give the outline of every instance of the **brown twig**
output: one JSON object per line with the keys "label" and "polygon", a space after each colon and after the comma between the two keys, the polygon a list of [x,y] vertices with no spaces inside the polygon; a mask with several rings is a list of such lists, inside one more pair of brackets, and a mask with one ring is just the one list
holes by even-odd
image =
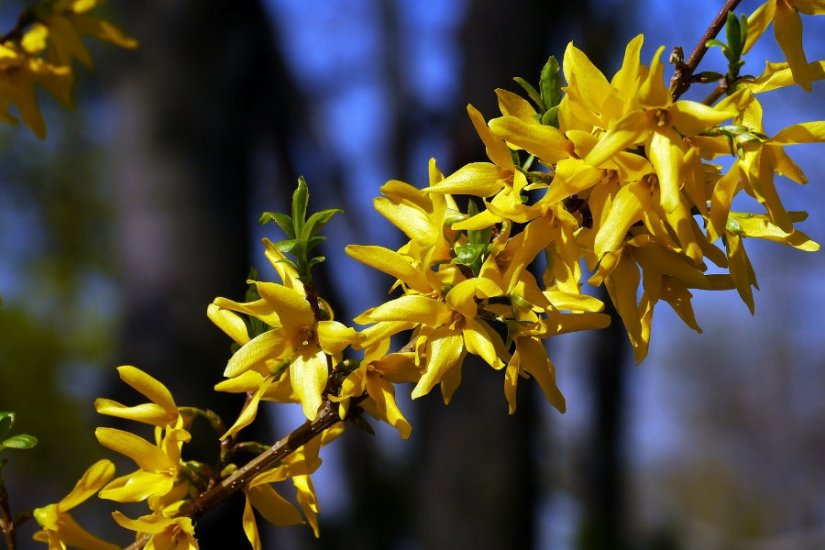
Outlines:
{"label": "brown twig", "polygon": [[0,479],[0,531],[2,531],[7,550],[15,550],[16,546],[15,539],[15,531],[16,525],[10,511],[8,496],[5,486]]}
{"label": "brown twig", "polygon": [[[255,476],[276,464],[330,427],[341,421],[337,406],[326,399],[315,420],[306,422],[218,484],[202,493],[196,498],[180,509],[176,517],[197,517],[210,508],[228,496],[244,488]],[[147,544],[151,537],[145,534],[124,550],[140,550]]]}
{"label": "brown twig", "polygon": [[671,79],[670,91],[673,100],[676,100],[687,91],[693,82],[693,78],[694,72],[705,54],[708,48],[706,43],[717,36],[726,22],[728,13],[737,7],[741,0],[727,0],[724,6],[713,20],[708,28],[693,50],[686,62],[678,61],[673,75]]}

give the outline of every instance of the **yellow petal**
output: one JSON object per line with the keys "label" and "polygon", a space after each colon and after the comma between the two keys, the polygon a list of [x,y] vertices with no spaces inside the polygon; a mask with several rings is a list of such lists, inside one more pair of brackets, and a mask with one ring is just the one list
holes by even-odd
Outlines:
{"label": "yellow petal", "polygon": [[297,491],[297,497],[298,503],[311,527],[316,538],[319,538],[319,528],[317,516],[319,510],[315,493],[311,478],[307,475],[297,475],[292,477],[292,481]]}
{"label": "yellow petal", "polygon": [[406,295],[385,303],[380,306],[368,310],[355,318],[356,322],[362,324],[381,321],[400,321],[425,324],[436,326],[443,324],[449,319],[451,313],[449,307],[445,304],[420,295]]}
{"label": "yellow petal", "polygon": [[811,76],[808,70],[808,64],[802,44],[802,24],[800,14],[783,1],[777,1],[776,6],[776,11],[773,22],[776,41],[784,52],[795,81],[806,91],[811,92]]}
{"label": "yellow petal", "polygon": [[281,324],[278,316],[271,304],[261,299],[252,302],[242,303],[227,299],[219,296],[212,301],[217,307],[227,309],[255,317],[272,327],[279,327]]}
{"label": "yellow petal", "polygon": [[58,506],[61,512],[65,512],[75,507],[95,494],[102,487],[111,480],[115,472],[115,466],[111,461],[104,459],[96,462],[86,470],[71,492],[61,500]]}
{"label": "yellow petal", "polygon": [[403,282],[408,287],[423,293],[430,293],[432,289],[425,275],[413,266],[410,258],[384,247],[355,245],[346,245],[345,251],[351,257],[373,268],[388,274]]}
{"label": "yellow petal", "polygon": [[657,172],[661,197],[661,204],[665,211],[673,212],[680,203],[680,193],[681,169],[684,163],[684,154],[682,148],[681,138],[671,130],[666,132],[653,132],[646,148],[647,155]]}
{"label": "yellow petal", "polygon": [[459,334],[444,331],[435,333],[428,343],[427,350],[427,362],[425,371],[413,390],[411,394],[412,400],[429,393],[448,371],[456,367],[462,355],[463,347],[463,337]]}
{"label": "yellow petal", "polygon": [[253,550],[260,550],[262,549],[260,536],[258,532],[256,521],[252,506],[248,495],[245,499],[245,503],[242,518],[242,524],[244,532],[251,545]]}
{"label": "yellow petal", "polygon": [[537,122],[528,122],[514,116],[504,116],[490,120],[489,127],[497,136],[537,157],[547,164],[554,164],[560,160],[569,157],[572,151],[572,144],[554,127],[541,124]]}
{"label": "yellow petal", "polygon": [[500,191],[505,187],[504,178],[506,174],[497,165],[486,162],[474,162],[464,166],[434,186],[425,188],[424,192],[460,194],[482,197],[492,196]]}
{"label": "yellow petal", "polygon": [[648,73],[640,85],[639,94],[639,101],[641,105],[648,107],[663,107],[671,103],[670,93],[664,83],[663,75],[664,73],[664,68],[661,62],[661,55],[665,48],[664,46],[660,46],[655,53]]}
{"label": "yellow petal", "polygon": [[774,18],[777,0],[768,0],[754,11],[748,18],[748,34],[745,45],[743,50],[743,54],[748,52],[756,41],[759,39]]}
{"label": "yellow petal", "polygon": [[175,520],[158,515],[151,515],[143,516],[138,519],[131,519],[125,516],[120,511],[115,511],[112,515],[114,520],[121,526],[127,529],[141,533],[154,535],[162,533],[168,527],[175,524]]}
{"label": "yellow petal", "polygon": [[318,410],[322,404],[322,394],[328,379],[328,367],[326,355],[318,348],[314,349],[310,348],[299,354],[293,361],[289,368],[291,384],[302,405],[304,414],[308,420],[314,420],[317,416]]}
{"label": "yellow petal", "polygon": [[114,479],[98,493],[99,498],[121,502],[139,502],[153,496],[165,496],[174,486],[175,478],[167,473],[159,473],[137,470],[131,474]]}
{"label": "yellow petal", "polygon": [[290,503],[280,495],[269,485],[257,485],[259,486],[249,487],[245,492],[248,500],[268,523],[278,526],[285,526],[298,524],[302,523],[302,519],[297,509]]}
{"label": "yellow petal", "polygon": [[648,344],[647,340],[642,337],[642,329],[641,320],[637,304],[637,294],[640,281],[640,275],[636,264],[626,255],[622,255],[611,273],[605,280],[605,285],[618,313],[622,320],[632,345],[637,363],[642,361],[647,354]]}
{"label": "yellow petal", "polygon": [[738,110],[733,106],[726,109],[720,109],[717,107],[711,107],[698,102],[681,100],[674,103],[669,110],[670,120],[671,124],[684,136],[694,136],[699,134],[705,130],[718,124],[726,120],[734,118],[738,114]]}
{"label": "yellow petal", "polygon": [[412,329],[417,323],[409,321],[387,321],[380,322],[365,329],[361,332],[362,340],[359,346],[366,347],[370,347],[381,341],[389,338],[393,335],[403,331]]}
{"label": "yellow petal", "polygon": [[602,116],[605,114],[618,116],[621,111],[621,103],[616,96],[615,89],[609,83],[604,75],[589,59],[585,54],[570,42],[565,50],[562,66],[563,72],[568,85],[566,90],[567,95],[593,113],[597,113]]}
{"label": "yellow petal", "polygon": [[144,439],[132,433],[112,428],[98,427],[95,431],[95,435],[101,445],[130,458],[144,471],[155,471],[166,470],[175,466],[161,450]]}
{"label": "yellow petal", "polygon": [[81,527],[70,515],[66,514],[60,516],[59,533],[60,542],[71,548],[80,548],[84,550],[116,550],[120,547],[102,540],[96,537]]}
{"label": "yellow petal", "polygon": [[372,361],[371,366],[375,371],[380,373],[386,379],[394,384],[413,382],[417,382],[421,375],[421,370],[415,364],[414,353],[410,352],[398,352],[383,356],[379,359]]}
{"label": "yellow petal", "polygon": [[354,329],[336,321],[319,321],[316,326],[316,330],[320,346],[324,352],[330,355],[339,355],[345,348],[358,342],[359,338],[358,334]]}
{"label": "yellow petal", "polygon": [[627,232],[631,225],[641,220],[644,209],[650,203],[647,191],[641,183],[633,182],[621,188],[614,199],[606,218],[599,228],[594,244],[594,252],[599,259],[609,252],[619,250],[625,240]]}
{"label": "yellow petal", "polygon": [[135,367],[126,365],[118,367],[118,372],[121,378],[124,382],[147,398],[161,407],[171,414],[177,415],[177,408],[172,395],[166,386],[156,379],[143,371]]}
{"label": "yellow petal", "polygon": [[645,112],[636,110],[629,113],[615,123],[590,152],[585,159],[588,164],[598,167],[615,154],[644,141],[651,130],[651,124],[648,116]]}
{"label": "yellow petal", "polygon": [[259,335],[237,350],[229,360],[224,372],[225,377],[234,377],[239,375],[268,359],[276,360],[291,352],[291,345],[285,338],[284,329],[276,328],[263,333]]}
{"label": "yellow petal", "polygon": [[640,34],[632,39],[626,46],[623,62],[621,67],[614,76],[611,81],[612,86],[620,91],[626,101],[635,96],[638,90],[641,73],[640,68],[640,54],[644,39],[644,35]]}
{"label": "yellow petal", "polygon": [[178,414],[171,414],[167,411],[154,403],[146,403],[129,407],[112,400],[101,398],[97,398],[94,403],[95,410],[100,414],[131,420],[162,427],[172,424],[177,420]]}
{"label": "yellow petal", "polygon": [[474,317],[477,311],[475,298],[487,298],[495,296],[501,296],[503,291],[494,281],[480,277],[468,279],[457,284],[448,292],[445,298],[446,303],[454,310],[459,312],[468,317]]}
{"label": "yellow petal", "polygon": [[751,286],[756,286],[756,282],[752,267],[746,253],[742,242],[739,236],[735,234],[728,233],[725,240],[727,249],[730,267],[730,274],[735,284],[740,297],[747,306],[752,315],[754,314],[754,301]]}
{"label": "yellow petal", "polygon": [[532,376],[539,385],[548,401],[563,414],[566,410],[566,404],[565,399],[556,385],[555,369],[547,354],[545,348],[538,339],[523,337],[517,339],[516,345],[521,358],[521,368]]}
{"label": "yellow petal", "polygon": [[266,378],[260,385],[246,404],[236,420],[233,424],[219,439],[223,440],[235,435],[244,428],[250,425],[256,418],[261,399],[269,388],[272,382],[272,378]]}
{"label": "yellow petal", "polygon": [[223,381],[215,385],[215,391],[222,391],[232,393],[243,393],[256,391],[265,379],[263,375],[255,371],[249,370],[235,377]]}
{"label": "yellow petal", "polygon": [[287,329],[294,327],[311,326],[314,322],[314,314],[304,294],[280,284],[265,282],[256,282],[256,287],[261,298],[272,306],[277,313],[281,323]]}
{"label": "yellow petal", "polygon": [[207,317],[239,345],[245,345],[250,339],[248,334],[247,327],[242,318],[232,311],[222,308],[211,302],[207,308]]}
{"label": "yellow petal", "polygon": [[[749,89],[753,93],[762,93],[785,87],[790,86],[795,84],[793,74],[787,63],[775,63],[767,62],[765,71],[761,75],[751,82],[743,81],[738,87]],[[809,63],[807,67],[808,73],[812,81],[816,81],[825,79],[825,60],[820,60]]]}
{"label": "yellow petal", "polygon": [[769,220],[767,216],[762,215],[732,212],[728,224],[728,229],[739,235],[754,238],[758,238],[787,244],[801,250],[809,252],[819,251],[820,246],[803,232],[795,229],[789,233],[784,231]]}
{"label": "yellow petal", "polygon": [[508,413],[512,415],[516,412],[516,407],[517,403],[516,398],[517,394],[516,394],[518,379],[519,364],[520,358],[517,350],[513,355],[505,370],[504,394],[508,404]]}
{"label": "yellow petal", "polygon": [[579,193],[593,186],[601,180],[603,173],[589,164],[579,159],[570,158],[559,161],[556,166],[556,170],[550,187],[546,195],[539,202],[555,203],[573,194]]}
{"label": "yellow petal", "polygon": [[502,89],[496,89],[495,92],[497,97],[500,110],[503,115],[510,115],[529,122],[535,120],[536,112],[531,103],[515,93]]}
{"label": "yellow petal", "polygon": [[820,142],[825,141],[825,121],[811,121],[797,124],[784,128],[768,141],[770,144],[785,145]]}
{"label": "yellow petal", "polygon": [[515,168],[510,150],[504,142],[497,136],[493,134],[487,125],[482,114],[471,105],[467,105],[467,110],[473,125],[485,146],[488,158],[496,165],[503,169],[512,171]]}
{"label": "yellow petal", "polygon": [[486,362],[495,369],[500,369],[506,365],[498,355],[495,347],[492,342],[489,330],[483,322],[476,321],[475,319],[467,319],[465,326],[462,332],[464,342],[467,352],[479,356]]}
{"label": "yellow petal", "polygon": [[379,376],[368,376],[366,382],[367,392],[376,408],[376,417],[385,421],[390,425],[397,429],[403,439],[408,439],[411,433],[412,428],[399,409],[395,400],[395,390],[393,384]]}

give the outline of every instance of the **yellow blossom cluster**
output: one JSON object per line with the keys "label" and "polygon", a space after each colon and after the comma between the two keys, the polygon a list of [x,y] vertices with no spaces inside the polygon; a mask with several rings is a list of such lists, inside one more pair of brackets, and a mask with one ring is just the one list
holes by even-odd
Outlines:
{"label": "yellow blossom cluster", "polygon": [[90,36],[127,48],[137,47],[136,41],[123,33],[114,25],[97,17],[92,12],[103,0],[54,0],[29,7],[21,16],[15,29],[0,38],[0,120],[7,123],[16,124],[18,119],[8,111],[9,107],[14,105],[23,121],[37,137],[44,138],[46,134],[46,126],[36,99],[35,88],[39,86],[46,90],[67,108],[72,105],[71,94],[74,81],[72,63],[76,60],[90,67],[92,63],[91,56],[80,38]]}

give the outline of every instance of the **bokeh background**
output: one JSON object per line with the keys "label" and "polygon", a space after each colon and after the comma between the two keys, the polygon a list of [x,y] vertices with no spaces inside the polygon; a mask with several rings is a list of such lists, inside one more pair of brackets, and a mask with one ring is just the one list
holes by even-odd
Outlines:
{"label": "bokeh background", "polygon": [[[647,36],[642,58],[647,64],[659,43],[691,49],[723,1],[593,0],[574,2],[479,0],[244,0],[148,0],[139,3],[110,1],[108,15],[142,43],[136,52],[96,46],[95,71],[80,70],[76,111],[65,113],[43,98],[50,137],[41,143],[22,128],[0,127],[0,408],[18,411],[18,427],[42,439],[35,451],[10,454],[4,473],[18,510],[58,500],[92,461],[112,454],[95,443],[92,427],[111,421],[95,416],[91,401],[103,395],[134,403],[113,370],[117,364],[136,364],[167,383],[180,404],[208,406],[230,417],[241,401],[212,393],[229,353],[229,341],[205,318],[206,305],[216,296],[242,298],[249,267],[274,277],[262,256],[259,239],[278,235],[255,221],[262,210],[285,210],[297,175],[309,178],[312,208],[343,207],[347,213],[331,222],[320,284],[342,320],[382,301],[391,281],[345,257],[342,246],[351,242],[399,246],[400,234],[372,211],[371,201],[386,179],[401,179],[423,187],[430,156],[445,173],[484,155],[464,110],[470,102],[490,118],[496,114],[494,88],[516,89],[514,75],[536,82],[542,63],[572,40],[610,75],[618,68],[625,43],[640,31]],[[734,293],[694,298],[702,335],[695,334],[663,307],[657,311],[650,357],[636,367],[620,329],[554,339],[549,346],[570,411],[560,416],[530,384],[521,384],[517,414],[507,416],[500,374],[478,365],[465,366],[465,380],[449,409],[434,395],[401,405],[415,427],[407,443],[379,425],[375,438],[353,429],[322,454],[326,462],[315,478],[320,497],[322,537],[316,541],[307,527],[269,530],[267,548],[439,549],[444,548],[825,549],[825,258],[769,243],[747,242],[761,288],[753,318]],[[825,241],[825,166],[822,146],[797,146],[789,150],[812,182],[804,187],[780,180],[780,192],[790,208],[812,214],[801,227],[819,242]],[[769,134],[796,121],[825,119],[825,83],[817,82],[811,94],[791,89],[763,96]],[[203,549],[243,547],[239,509],[205,515],[198,528]],[[295,410],[271,406],[260,439],[287,432],[301,421]],[[804,20],[808,58],[825,59],[825,17]],[[743,72],[759,74],[764,60],[782,56],[770,43],[752,53]],[[105,532],[102,510],[90,509],[80,517]],[[703,68],[724,70],[719,50],[708,55]],[[751,12],[759,2],[744,0],[739,11]],[[10,21],[20,3],[5,2]]]}

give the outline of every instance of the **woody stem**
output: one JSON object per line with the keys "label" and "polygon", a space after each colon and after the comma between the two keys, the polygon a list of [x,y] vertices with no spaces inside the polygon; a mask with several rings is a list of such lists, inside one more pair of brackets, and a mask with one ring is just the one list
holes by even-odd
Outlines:
{"label": "woody stem", "polygon": [[712,21],[710,25],[703,35],[686,61],[677,63],[674,73],[671,79],[670,91],[673,100],[676,100],[687,91],[693,82],[693,76],[695,71],[702,59],[708,49],[707,42],[716,37],[726,22],[728,13],[737,7],[741,0],[727,0],[724,6]]}
{"label": "woody stem", "polygon": [[[181,508],[177,515],[179,517],[197,517],[228,496],[242,489],[256,476],[262,472],[274,466],[280,461],[341,420],[336,407],[332,402],[326,399],[315,420],[306,422],[287,435],[218,484],[203,492],[196,498]],[[151,537],[145,534],[124,550],[140,550],[147,544]]]}

